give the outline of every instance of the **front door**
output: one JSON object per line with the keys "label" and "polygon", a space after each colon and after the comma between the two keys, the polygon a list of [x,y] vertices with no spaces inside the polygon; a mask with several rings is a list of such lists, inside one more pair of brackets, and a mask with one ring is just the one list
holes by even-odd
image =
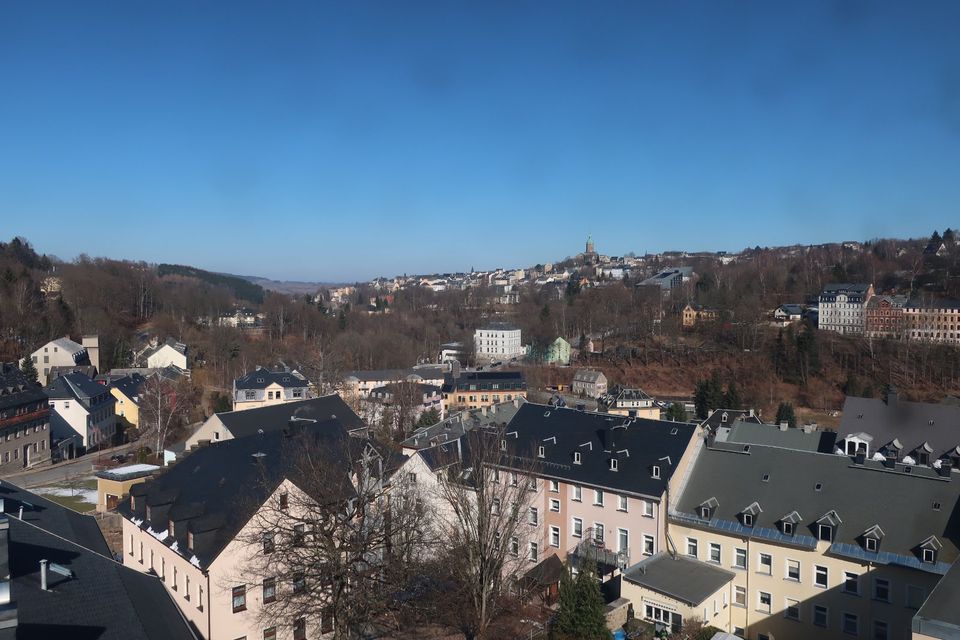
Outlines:
{"label": "front door", "polygon": [[22,457],[23,467],[26,468],[29,464],[29,460],[31,447],[30,443],[23,446],[23,450]]}

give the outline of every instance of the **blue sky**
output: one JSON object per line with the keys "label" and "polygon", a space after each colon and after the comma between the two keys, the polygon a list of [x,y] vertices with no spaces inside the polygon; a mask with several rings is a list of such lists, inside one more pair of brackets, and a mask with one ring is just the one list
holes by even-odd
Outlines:
{"label": "blue sky", "polygon": [[600,251],[615,254],[673,249],[737,250],[747,246],[922,235],[960,222],[960,2],[889,3],[866,1],[773,3],[764,1],[442,2],[40,2],[0,3],[0,236],[24,235],[43,251],[69,259],[79,254],[186,263],[214,270],[289,279],[353,280],[383,275],[531,264],[575,254],[591,232]]}

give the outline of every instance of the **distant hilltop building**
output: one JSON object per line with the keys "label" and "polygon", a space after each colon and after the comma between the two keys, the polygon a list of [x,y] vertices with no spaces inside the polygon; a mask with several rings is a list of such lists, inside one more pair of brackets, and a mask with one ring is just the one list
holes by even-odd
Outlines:
{"label": "distant hilltop building", "polygon": [[852,334],[859,335],[864,333],[865,321],[865,308],[874,294],[874,289],[872,284],[835,283],[826,285],[819,296],[819,328],[823,330],[832,331],[843,334]]}
{"label": "distant hilltop building", "polygon": [[525,354],[521,339],[521,329],[509,322],[498,321],[487,323],[475,331],[476,356],[478,361],[510,360],[520,358]]}

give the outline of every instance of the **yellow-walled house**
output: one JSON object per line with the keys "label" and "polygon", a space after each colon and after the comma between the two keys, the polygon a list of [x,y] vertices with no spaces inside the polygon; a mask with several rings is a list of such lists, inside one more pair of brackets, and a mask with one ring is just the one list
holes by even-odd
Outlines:
{"label": "yellow-walled house", "polygon": [[110,380],[109,385],[110,392],[116,400],[115,407],[116,417],[124,419],[134,427],[139,427],[139,415],[143,386],[146,380],[143,376],[137,373],[134,373]]}

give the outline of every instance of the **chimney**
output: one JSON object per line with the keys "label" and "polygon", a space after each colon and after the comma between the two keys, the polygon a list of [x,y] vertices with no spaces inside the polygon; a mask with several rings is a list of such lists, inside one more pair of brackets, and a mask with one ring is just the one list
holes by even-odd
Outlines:
{"label": "chimney", "polygon": [[785,421],[779,423],[779,427],[780,431],[787,431],[789,427],[789,423]]}
{"label": "chimney", "polygon": [[749,417],[754,417],[755,415],[754,409],[752,408],[750,409],[749,410]]}
{"label": "chimney", "polygon": [[43,591],[48,591],[48,583],[47,570],[48,560],[44,559],[40,560],[41,582],[41,587]]}
{"label": "chimney", "polygon": [[893,457],[888,457],[884,459],[883,465],[884,467],[890,469],[895,469],[896,461]]}
{"label": "chimney", "polygon": [[98,335],[84,335],[82,338],[82,346],[86,349],[90,363],[96,369],[99,374],[100,370],[99,349],[99,339]]}
{"label": "chimney", "polygon": [[864,465],[866,457],[866,454],[863,452],[858,452],[855,456],[854,460],[854,464],[859,465]]}
{"label": "chimney", "polygon": [[941,464],[937,470],[940,477],[949,478],[951,477],[952,462],[948,459],[942,459]]}

